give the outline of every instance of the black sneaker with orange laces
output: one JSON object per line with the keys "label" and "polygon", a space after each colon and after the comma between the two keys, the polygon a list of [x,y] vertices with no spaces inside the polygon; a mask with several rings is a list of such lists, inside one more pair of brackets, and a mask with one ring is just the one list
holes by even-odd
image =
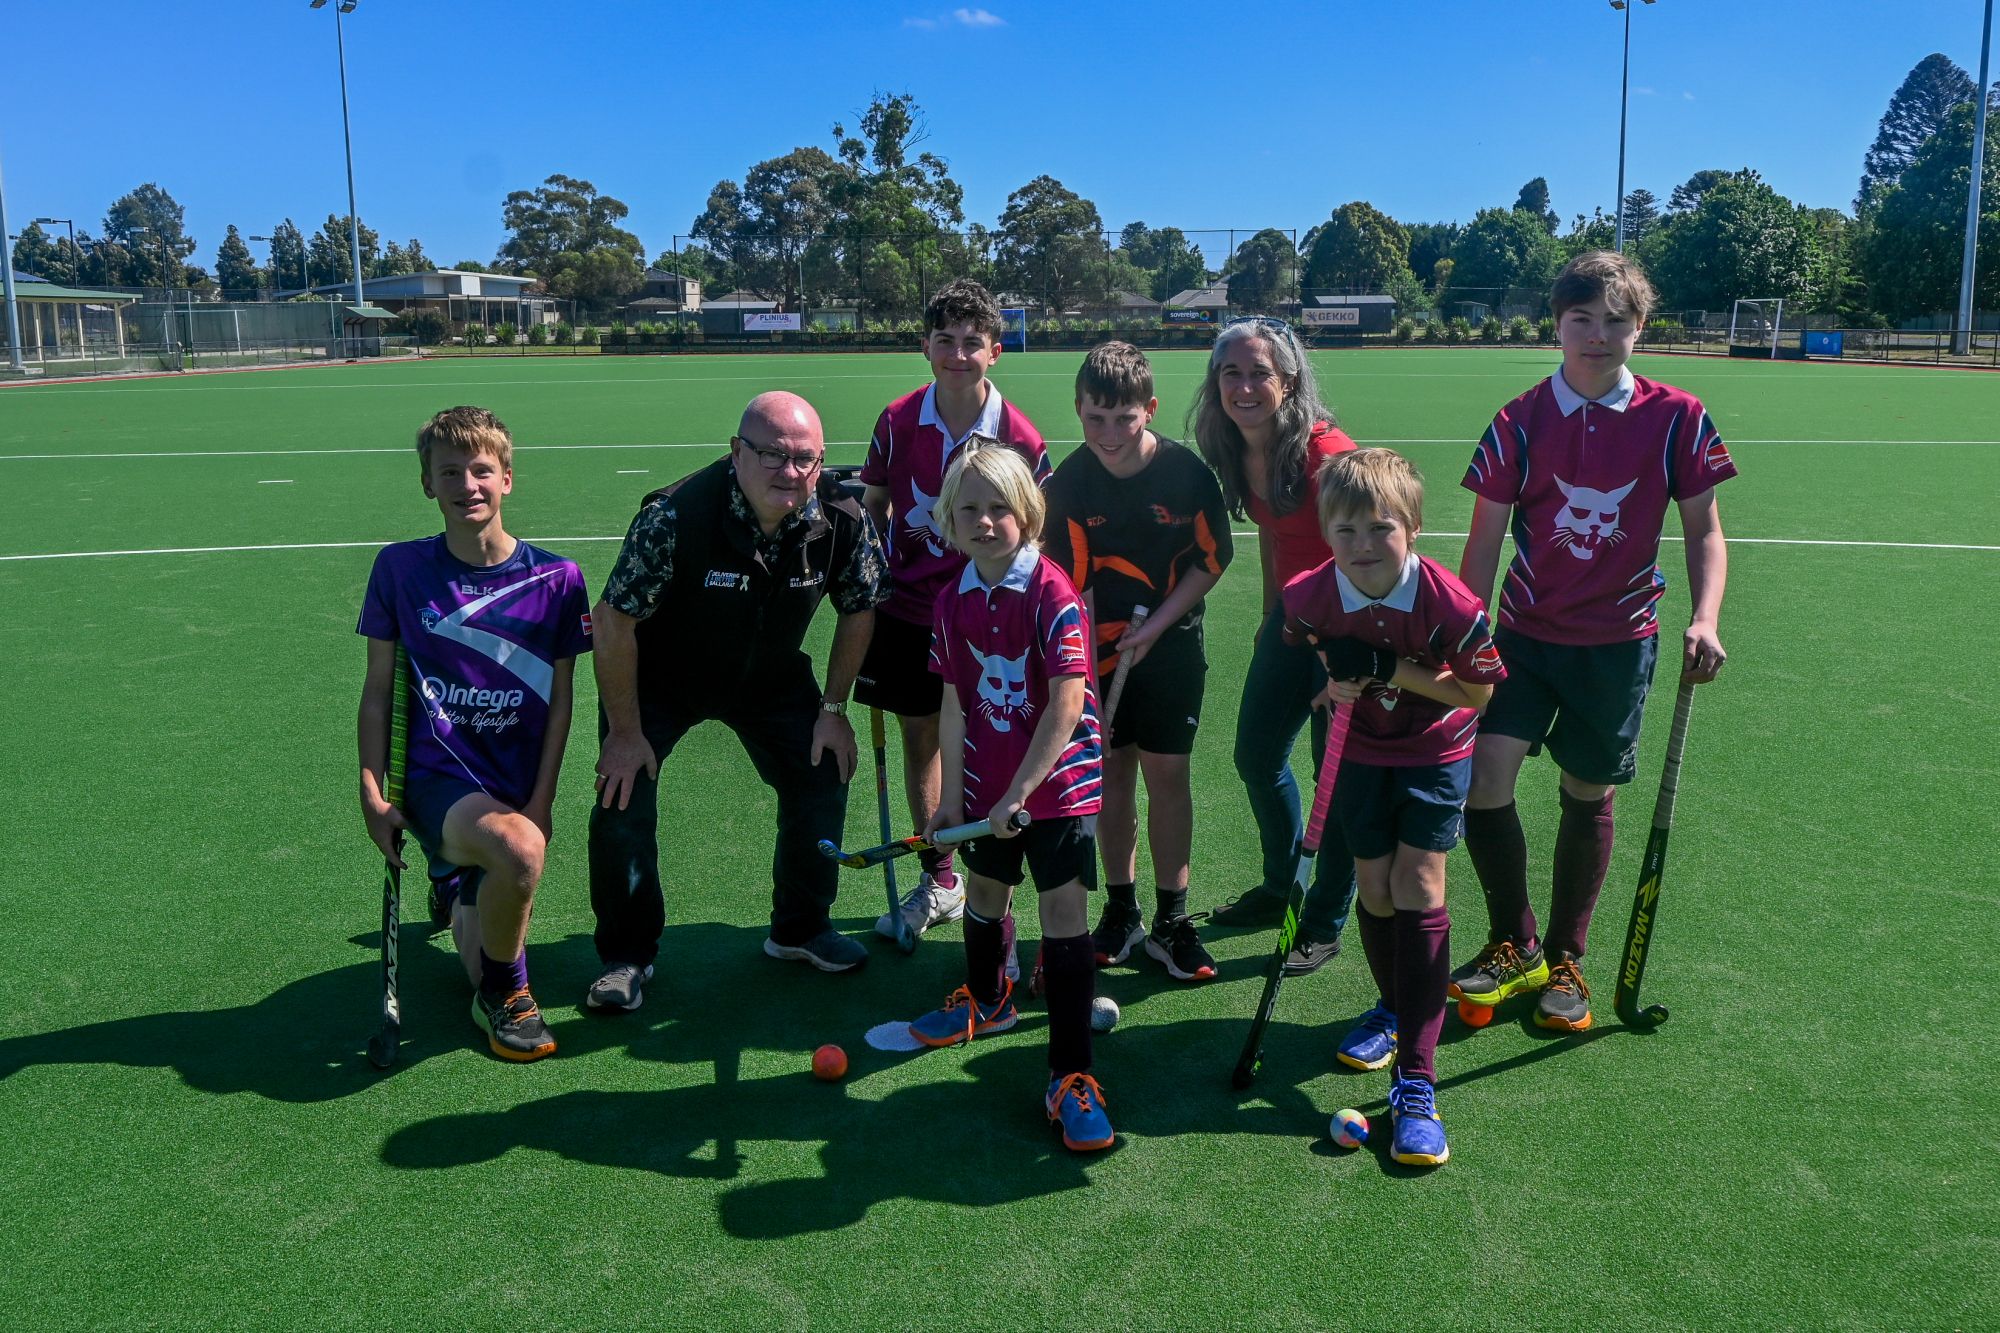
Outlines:
{"label": "black sneaker with orange laces", "polygon": [[1538,1002],[1535,1021],[1541,1027],[1557,1030],[1579,1032],[1591,1028],[1593,1020],[1588,1003],[1590,992],[1581,974],[1576,956],[1565,952],[1556,952],[1549,966],[1549,981]]}
{"label": "black sneaker with orange laces", "polygon": [[529,991],[524,988],[502,998],[491,998],[476,992],[472,1004],[472,1015],[476,1024],[487,1034],[490,1048],[497,1057],[515,1062],[531,1062],[555,1053],[556,1043],[541,1016],[537,1005]]}

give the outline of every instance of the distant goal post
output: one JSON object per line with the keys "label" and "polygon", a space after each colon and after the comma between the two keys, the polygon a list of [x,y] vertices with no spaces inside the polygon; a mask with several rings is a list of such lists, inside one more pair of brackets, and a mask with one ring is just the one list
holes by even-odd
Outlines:
{"label": "distant goal post", "polygon": [[1785,301],[1781,298],[1743,298],[1735,301],[1732,307],[1728,346],[1730,356],[1768,357],[1775,359],[1779,354],[1779,340],[1782,329]]}
{"label": "distant goal post", "polygon": [[1027,311],[1022,308],[1003,308],[1000,313],[1002,329],[1000,343],[1002,351],[1026,352],[1028,345],[1028,322]]}

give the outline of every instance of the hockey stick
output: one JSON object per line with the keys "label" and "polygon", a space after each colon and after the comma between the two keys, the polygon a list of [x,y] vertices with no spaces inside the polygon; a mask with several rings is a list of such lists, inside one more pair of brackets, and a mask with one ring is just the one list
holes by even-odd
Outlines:
{"label": "hockey stick", "polygon": [[1332,713],[1313,803],[1300,858],[1273,954],[1267,966],[1265,985],[1242,1050],[1232,1074],[1232,1085],[1240,1090],[1251,1086],[1261,1069],[1263,1038],[1272,1018],[1287,959],[1296,940],[1300,913],[1313,871],[1350,725],[1351,705],[1339,705]]}
{"label": "hockey stick", "polygon": [[[870,707],[871,732],[876,778],[876,789],[881,837],[886,844],[892,837],[886,758],[884,717],[880,708]],[[893,860],[885,859],[882,863],[885,874],[889,921],[893,924],[895,943],[904,954],[914,953],[918,937],[904,918],[899,897]]]}
{"label": "hockey stick", "polygon": [[1696,685],[1686,679],[1680,685],[1664,763],[1661,784],[1626,937],[1614,997],[1614,1007],[1621,1021],[1630,1028],[1651,1029],[1670,1017],[1666,1005],[1639,1006],[1640,987],[1657,921],[1657,910],[1681,766]]}
{"label": "hockey stick", "polygon": [[[386,1069],[396,1061],[400,1040],[400,1007],[398,985],[398,964],[400,921],[400,870],[393,859],[385,859],[380,950],[382,994],[380,1031],[368,1042],[368,1058],[377,1069]],[[408,697],[410,686],[410,667],[406,648],[397,644],[390,700],[390,740],[385,773],[385,795],[391,806],[400,810],[403,806],[408,737]],[[400,830],[395,834],[394,847],[399,857],[404,840]]]}
{"label": "hockey stick", "polygon": [[[992,835],[991,820],[981,820],[939,830],[936,836],[930,839],[915,835],[852,852],[844,851],[831,840],[820,840],[818,849],[822,855],[849,868],[866,869],[914,853],[973,840]],[[1018,829],[1025,829],[1030,821],[1027,811],[1020,811],[1013,818],[1013,825]]]}
{"label": "hockey stick", "polygon": [[[1115,669],[1101,720],[1106,744],[1110,740],[1115,717],[1133,661],[1129,652],[1121,651],[1118,665]],[[1149,608],[1142,606],[1135,606],[1128,622],[1127,633],[1143,625],[1149,614]]]}

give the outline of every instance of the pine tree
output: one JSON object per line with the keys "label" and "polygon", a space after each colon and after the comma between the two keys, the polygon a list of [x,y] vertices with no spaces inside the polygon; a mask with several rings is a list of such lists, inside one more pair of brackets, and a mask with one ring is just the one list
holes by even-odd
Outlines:
{"label": "pine tree", "polygon": [[1916,65],[1894,94],[1879,124],[1877,137],[1866,155],[1855,206],[1857,214],[1872,212],[1888,189],[1896,184],[1922,147],[1944,123],[1953,108],[1973,99],[1975,91],[1971,78],[1944,54],[1931,53]]}

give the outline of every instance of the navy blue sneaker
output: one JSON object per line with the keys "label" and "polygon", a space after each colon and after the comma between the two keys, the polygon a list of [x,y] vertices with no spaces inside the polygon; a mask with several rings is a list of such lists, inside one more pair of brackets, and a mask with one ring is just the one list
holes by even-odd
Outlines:
{"label": "navy blue sneaker", "polygon": [[1084,1072],[1052,1077],[1045,1100],[1045,1109],[1051,1122],[1061,1126],[1064,1145],[1073,1151],[1093,1151],[1111,1147],[1116,1137],[1104,1109],[1104,1095],[1096,1080]]}
{"label": "navy blue sneaker", "polygon": [[1376,1070],[1387,1066],[1394,1059],[1398,1046],[1397,1020],[1393,1012],[1379,1002],[1358,1020],[1342,1039],[1337,1050],[1337,1059],[1343,1064],[1358,1070]]}
{"label": "navy blue sneaker", "polygon": [[1392,1084],[1388,1100],[1394,1125],[1391,1156],[1399,1164],[1414,1166],[1438,1166],[1448,1161],[1449,1151],[1442,1123],[1436,1114],[1434,1085],[1427,1079],[1402,1077],[1398,1072],[1392,1075]]}

